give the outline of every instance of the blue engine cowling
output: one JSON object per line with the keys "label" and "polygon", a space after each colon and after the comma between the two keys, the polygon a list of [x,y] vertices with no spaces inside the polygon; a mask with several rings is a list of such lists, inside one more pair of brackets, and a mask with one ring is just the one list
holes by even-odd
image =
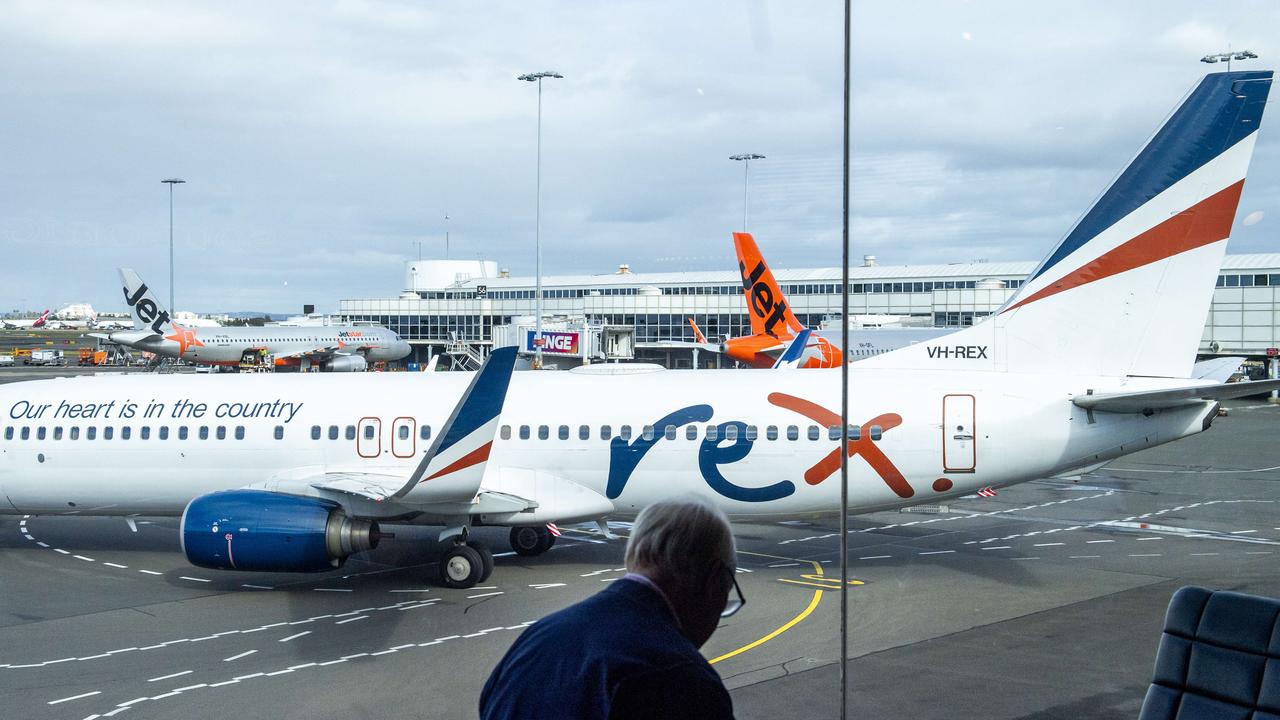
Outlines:
{"label": "blue engine cowling", "polygon": [[380,536],[377,522],[349,518],[338,504],[327,500],[252,490],[232,490],[213,493],[196,498],[187,507],[181,519],[180,536],[183,550],[189,562],[196,566],[218,569],[283,572],[318,572],[340,567],[348,555],[377,547]]}

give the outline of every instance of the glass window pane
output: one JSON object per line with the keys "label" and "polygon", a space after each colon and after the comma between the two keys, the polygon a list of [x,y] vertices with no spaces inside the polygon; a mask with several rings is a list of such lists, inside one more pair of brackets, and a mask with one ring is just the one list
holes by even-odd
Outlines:
{"label": "glass window pane", "polygon": [[511,427],[508,425],[502,425],[500,429],[500,438],[504,440],[509,440],[511,437]]}

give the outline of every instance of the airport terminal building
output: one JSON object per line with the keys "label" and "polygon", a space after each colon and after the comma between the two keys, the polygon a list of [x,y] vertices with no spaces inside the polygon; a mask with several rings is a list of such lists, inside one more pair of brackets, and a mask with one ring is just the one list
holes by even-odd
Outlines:
{"label": "airport terminal building", "polygon": [[[543,276],[544,333],[579,334],[582,343],[567,342],[557,351],[597,361],[617,357],[665,363],[672,368],[716,363],[682,345],[696,339],[687,319],[692,318],[708,339],[750,334],[739,274],[733,270],[677,273],[633,273],[625,264],[612,273],[596,275]],[[413,360],[424,361],[436,353],[482,356],[494,345],[518,344],[526,351],[534,310],[534,277],[511,277],[493,262],[424,260],[406,263],[405,290],[396,297],[340,300],[339,316],[345,321],[373,321],[394,330],[415,345]],[[869,255],[860,266],[851,268],[851,314],[904,316],[911,325],[963,327],[997,310],[1035,268],[1034,262],[983,262],[925,265],[879,265]],[[1262,356],[1280,344],[1280,254],[1226,255],[1200,346],[1201,353]],[[840,314],[840,268],[773,270],[797,318],[812,328]],[[629,337],[627,348],[610,350],[587,342],[593,328],[611,328]]]}

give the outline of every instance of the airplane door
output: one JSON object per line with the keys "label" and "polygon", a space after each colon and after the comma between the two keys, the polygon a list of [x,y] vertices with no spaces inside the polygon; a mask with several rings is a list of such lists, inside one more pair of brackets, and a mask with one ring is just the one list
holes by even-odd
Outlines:
{"label": "airplane door", "polygon": [[975,397],[967,394],[944,395],[943,402],[943,460],[944,472],[959,473],[975,473],[976,461]]}
{"label": "airplane door", "polygon": [[374,417],[365,417],[360,419],[357,429],[357,452],[361,458],[374,458],[379,457],[382,451],[381,444],[381,419]]}
{"label": "airplane door", "polygon": [[399,417],[393,420],[391,446],[393,455],[398,458],[408,458],[415,456],[416,438],[416,420],[409,417]]}

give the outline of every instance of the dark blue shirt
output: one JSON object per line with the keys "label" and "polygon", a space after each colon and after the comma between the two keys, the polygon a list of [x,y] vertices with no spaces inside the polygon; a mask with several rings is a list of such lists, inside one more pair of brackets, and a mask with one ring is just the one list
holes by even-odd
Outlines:
{"label": "dark blue shirt", "polygon": [[583,719],[665,718],[732,719],[732,701],[720,678],[694,645],[679,630],[666,600],[650,587],[632,580],[618,580],[596,595],[545,618],[530,626],[516,641],[488,679],[480,697],[480,717],[484,720],[514,718]]}

